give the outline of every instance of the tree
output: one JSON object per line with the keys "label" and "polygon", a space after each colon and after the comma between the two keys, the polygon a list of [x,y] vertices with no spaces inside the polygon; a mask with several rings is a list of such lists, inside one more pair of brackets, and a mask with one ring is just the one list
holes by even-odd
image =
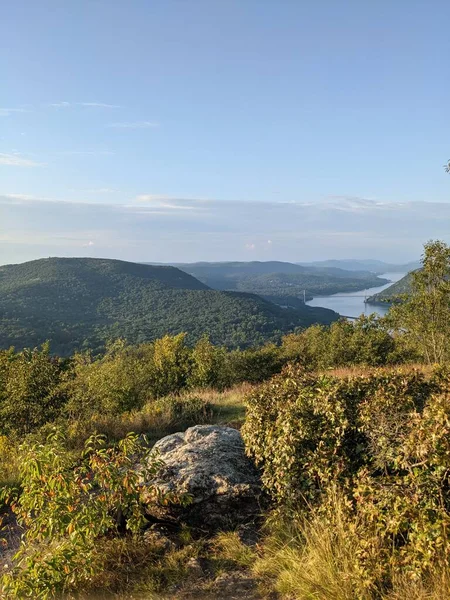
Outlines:
{"label": "tree", "polygon": [[62,362],[58,359],[51,357],[48,343],[44,343],[42,348],[26,349],[19,353],[14,353],[12,349],[0,353],[0,431],[7,434],[13,431],[24,434],[28,433],[57,417],[64,403],[65,399],[59,388],[62,371]]}
{"label": "tree", "polygon": [[412,273],[411,292],[403,298],[404,301],[390,309],[390,318],[395,327],[413,344],[428,363],[442,363],[450,354],[450,247],[442,241],[437,240],[427,242],[424,246],[424,252],[422,256],[422,268]]}

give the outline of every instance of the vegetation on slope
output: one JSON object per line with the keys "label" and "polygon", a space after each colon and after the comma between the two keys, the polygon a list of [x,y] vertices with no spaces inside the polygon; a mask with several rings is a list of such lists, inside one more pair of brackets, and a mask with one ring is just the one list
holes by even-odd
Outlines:
{"label": "vegetation on slope", "polygon": [[[241,570],[253,589],[239,588],[243,597],[263,598],[254,590],[258,580],[265,590],[293,599],[324,598],[343,600],[440,600],[450,593],[450,445],[450,332],[450,248],[441,242],[426,243],[422,268],[413,278],[412,295],[385,319],[363,317],[353,324],[341,321],[328,328],[316,326],[284,337],[281,344],[240,351],[217,347],[203,337],[192,349],[181,334],[134,347],[117,340],[103,356],[93,357],[88,351],[63,360],[50,355],[49,348],[0,352],[0,478],[17,487],[3,486],[0,499],[6,523],[14,526],[13,514],[27,529],[15,560],[6,555],[0,588],[3,597],[51,598],[61,591],[62,597],[130,597],[168,592],[169,597],[187,598],[183,591],[205,592],[203,597],[226,598],[236,591]],[[239,427],[244,418],[243,393],[247,412],[242,429],[249,453],[258,462],[271,503],[263,529],[220,533],[213,539],[181,526],[170,536],[159,538],[143,532],[141,489],[134,459],[142,454],[151,470],[157,467],[149,452],[153,438],[196,423],[232,421]],[[412,360],[440,364],[417,369],[407,363],[400,369],[387,366]],[[220,589],[220,574],[235,573],[228,587]],[[224,388],[247,381],[252,383],[221,392]],[[149,441],[130,432],[149,434]],[[8,527],[0,535],[8,540]]]}
{"label": "vegetation on slope", "polygon": [[438,369],[429,379],[415,371],[338,379],[327,376],[310,374],[292,368],[249,394],[246,424],[243,429],[249,452],[263,469],[263,480],[273,499],[277,517],[257,568],[262,575],[276,577],[279,592],[298,599],[315,597],[371,600],[392,595],[401,582],[428,592],[441,579],[448,589],[448,566],[450,558],[449,511],[450,425],[450,383],[448,372]]}
{"label": "vegetation on slope", "polygon": [[398,301],[406,294],[410,294],[411,290],[412,277],[412,273],[408,273],[407,275],[384,290],[367,298],[367,302],[370,304],[385,303],[390,303]]}
{"label": "vegetation on slope", "polygon": [[255,293],[280,304],[296,305],[295,299],[303,299],[305,290],[307,299],[320,295],[326,295],[342,292],[351,292],[382,285],[388,281],[368,271],[355,271],[351,272],[336,268],[328,267],[303,266],[291,263],[277,261],[261,262],[253,262],[197,263],[176,265],[181,269],[192,275],[210,287],[222,290],[232,290],[244,292]]}
{"label": "vegetation on slope", "polygon": [[97,351],[102,349],[108,339],[125,338],[134,344],[158,338],[167,333],[174,334],[186,331],[193,343],[207,333],[214,342],[232,347],[257,345],[265,341],[278,339],[282,333],[317,322],[330,323],[338,317],[334,312],[320,308],[304,307],[300,310],[284,310],[254,295],[215,291],[177,268],[152,266],[105,259],[76,259],[50,258],[17,265],[0,266],[0,348],[35,346],[49,339],[55,353],[67,355],[78,349],[87,348]]}
{"label": "vegetation on slope", "polygon": [[375,273],[402,273],[417,269],[420,265],[418,261],[415,261],[404,264],[397,264],[387,263],[383,261],[370,259],[366,260],[362,259],[332,260],[317,261],[310,263],[299,263],[306,266],[325,267],[332,267],[352,271],[369,271]]}

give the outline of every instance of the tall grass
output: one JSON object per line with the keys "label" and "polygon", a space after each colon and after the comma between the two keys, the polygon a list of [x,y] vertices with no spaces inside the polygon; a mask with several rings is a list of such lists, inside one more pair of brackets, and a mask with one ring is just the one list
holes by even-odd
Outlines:
{"label": "tall grass", "polygon": [[255,563],[253,568],[256,575],[269,581],[274,581],[274,588],[284,597],[306,600],[372,600],[372,595],[355,560],[358,547],[356,528],[349,529],[345,505],[339,495],[335,494],[333,501],[333,509],[332,522],[319,513],[314,514],[308,519],[304,518],[292,519],[283,518],[279,521],[271,520],[270,533],[262,544],[260,557]]}
{"label": "tall grass", "polygon": [[448,600],[450,596],[450,565],[436,565],[428,575],[416,581],[406,574],[399,576],[377,570],[377,552],[375,548],[371,563],[373,570],[368,578],[356,559],[361,548],[358,533],[366,525],[354,518],[349,521],[346,504],[342,496],[335,492],[330,499],[330,509],[326,515],[311,511],[308,516],[274,519],[270,518],[266,527],[269,533],[260,545],[259,554],[252,566],[253,573],[283,597],[292,600]]}
{"label": "tall grass", "polygon": [[250,390],[251,386],[247,384],[241,384],[220,392],[212,389],[197,389],[178,395],[172,395],[155,400],[150,400],[139,410],[114,415],[110,414],[95,414],[87,420],[75,420],[68,424],[68,437],[70,447],[80,448],[89,435],[96,433],[104,434],[111,440],[119,440],[123,438],[129,433],[145,434],[151,443],[165,436],[198,424],[223,424],[239,427],[244,422],[245,416],[244,396]]}

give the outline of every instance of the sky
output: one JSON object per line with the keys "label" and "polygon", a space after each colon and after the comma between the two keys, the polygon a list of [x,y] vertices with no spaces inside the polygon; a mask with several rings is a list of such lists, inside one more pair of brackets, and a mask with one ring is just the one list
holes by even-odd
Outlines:
{"label": "sky", "polygon": [[202,260],[276,260],[303,261],[336,258],[375,258],[401,263],[418,258],[423,242],[435,237],[450,242],[450,178],[442,167],[450,157],[450,74],[448,69],[450,5],[446,0],[376,0],[134,0],[17,0],[3,3],[0,30],[0,265],[50,256],[97,256],[149,262],[184,262]]}

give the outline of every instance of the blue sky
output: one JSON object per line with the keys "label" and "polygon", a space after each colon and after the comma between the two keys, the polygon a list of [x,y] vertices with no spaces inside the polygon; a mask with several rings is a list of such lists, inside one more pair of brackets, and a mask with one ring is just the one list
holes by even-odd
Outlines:
{"label": "blue sky", "polygon": [[0,105],[0,264],[47,256],[90,255],[148,261],[309,259],[363,257],[405,260],[416,258],[424,241],[435,236],[450,242],[450,179],[441,167],[450,156],[450,79],[448,71],[450,3],[441,1],[279,0],[135,0],[125,3],[121,0],[17,0],[3,9],[0,30],[2,42]]}

